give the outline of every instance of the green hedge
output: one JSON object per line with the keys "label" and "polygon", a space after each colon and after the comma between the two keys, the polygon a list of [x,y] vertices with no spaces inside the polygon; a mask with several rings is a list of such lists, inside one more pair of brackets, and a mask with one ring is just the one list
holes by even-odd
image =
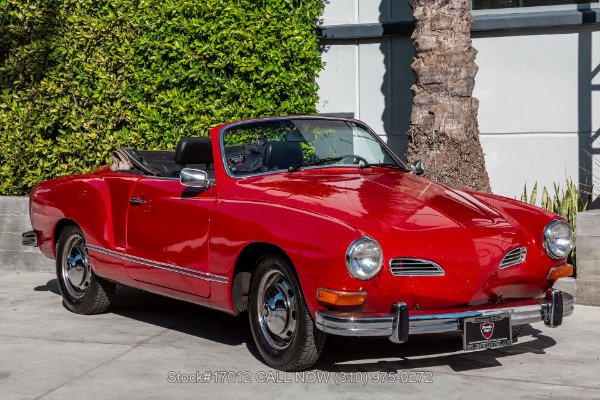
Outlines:
{"label": "green hedge", "polygon": [[108,162],[111,151],[121,145],[147,149],[173,149],[181,136],[205,136],[210,127],[230,120],[257,116],[314,113],[317,99],[315,78],[322,66],[314,24],[323,9],[322,0],[0,0],[0,195],[24,195],[36,183],[53,177],[83,172]]}

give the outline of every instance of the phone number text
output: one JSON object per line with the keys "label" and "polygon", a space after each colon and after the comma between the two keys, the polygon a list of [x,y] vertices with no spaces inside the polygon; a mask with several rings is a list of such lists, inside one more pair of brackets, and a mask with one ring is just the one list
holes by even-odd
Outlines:
{"label": "phone number text", "polygon": [[215,383],[219,384],[234,383],[322,383],[326,384],[333,383],[338,386],[346,384],[359,384],[364,386],[371,384],[414,383],[433,383],[433,373],[429,371],[417,371],[383,372],[379,371],[369,372],[339,372],[317,371],[306,371],[293,373],[278,371],[260,371],[256,372],[244,371],[197,371],[193,373],[184,373],[177,371],[168,371],[167,378],[168,383]]}

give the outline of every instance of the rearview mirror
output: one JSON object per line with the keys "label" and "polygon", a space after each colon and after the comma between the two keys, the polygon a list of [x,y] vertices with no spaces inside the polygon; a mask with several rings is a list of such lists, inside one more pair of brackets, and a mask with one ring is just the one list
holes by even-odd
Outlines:
{"label": "rearview mirror", "polygon": [[424,169],[423,164],[421,160],[418,160],[411,163],[411,173],[419,176],[424,175]]}
{"label": "rearview mirror", "polygon": [[186,186],[193,187],[197,187],[208,188],[214,186],[214,185],[209,179],[206,171],[189,168],[183,168],[180,174],[180,180],[181,184]]}

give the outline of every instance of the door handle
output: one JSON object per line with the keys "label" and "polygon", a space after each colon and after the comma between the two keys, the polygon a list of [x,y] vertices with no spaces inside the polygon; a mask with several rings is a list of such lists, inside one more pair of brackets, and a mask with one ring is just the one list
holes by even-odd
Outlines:
{"label": "door handle", "polygon": [[132,199],[131,197],[129,201],[131,205],[138,206],[145,204],[146,202],[145,200],[133,197]]}

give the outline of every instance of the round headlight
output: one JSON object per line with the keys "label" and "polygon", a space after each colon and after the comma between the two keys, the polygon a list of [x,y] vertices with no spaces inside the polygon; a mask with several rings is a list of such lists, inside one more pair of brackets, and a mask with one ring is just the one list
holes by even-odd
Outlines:
{"label": "round headlight", "polygon": [[548,256],[554,259],[559,259],[566,258],[572,249],[573,247],[573,232],[569,224],[561,220],[554,220],[546,226],[544,233],[544,247]]}
{"label": "round headlight", "polygon": [[367,280],[372,278],[380,271],[383,261],[383,253],[381,248],[375,240],[367,237],[363,237],[356,240],[350,245],[346,254],[346,265],[350,275],[359,280]]}

